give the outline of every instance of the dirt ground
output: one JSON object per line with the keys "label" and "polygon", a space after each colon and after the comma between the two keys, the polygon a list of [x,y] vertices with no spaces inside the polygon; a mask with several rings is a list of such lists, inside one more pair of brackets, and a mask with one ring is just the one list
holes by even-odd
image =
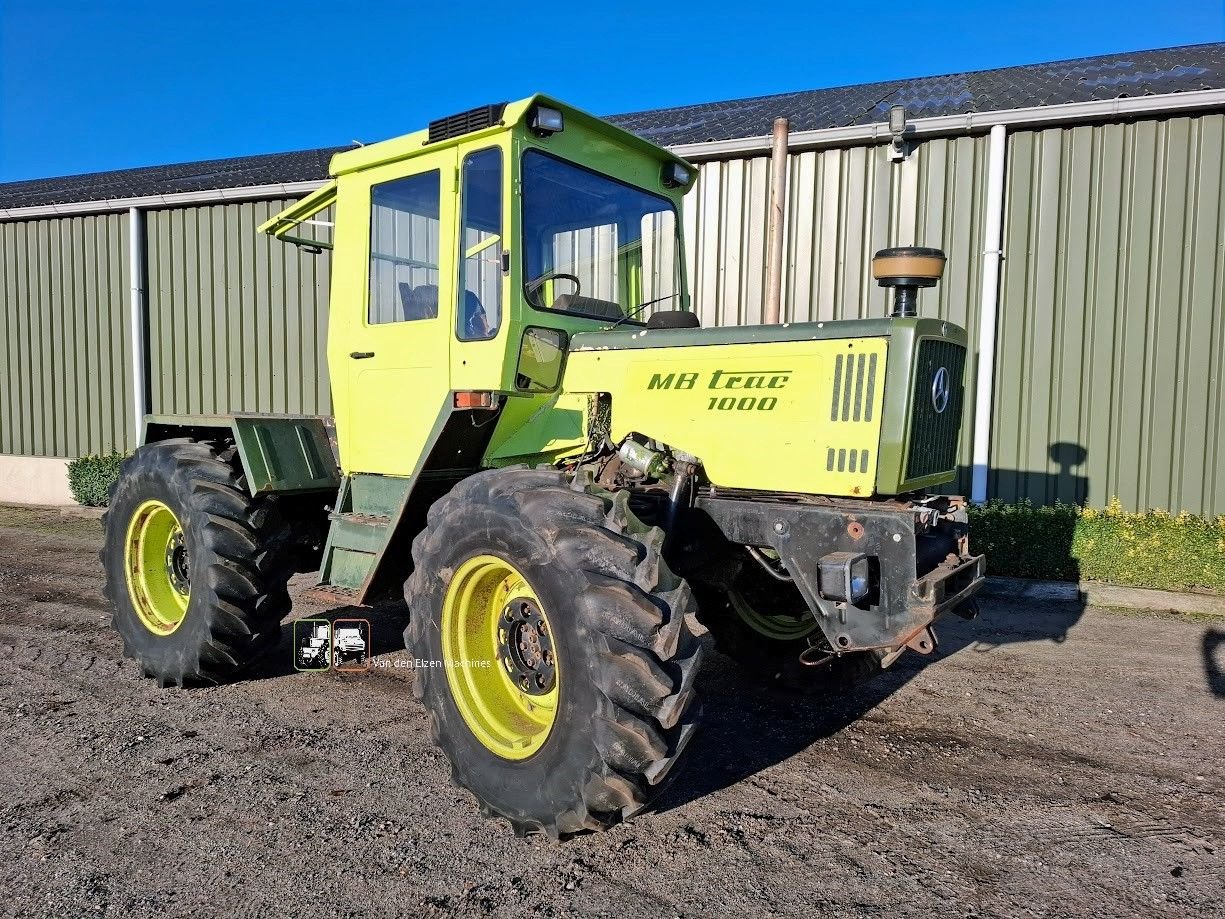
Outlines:
{"label": "dirt ground", "polygon": [[[288,639],[255,679],[204,690],[160,690],[121,655],[99,588],[99,524],[46,512],[0,507],[0,915],[245,916],[463,915],[664,917],[862,915],[1124,916],[1225,915],[1225,679],[1225,621],[991,601],[975,623],[945,623],[938,655],[905,658],[879,680],[840,700],[806,700],[755,688],[729,661],[715,654],[700,678],[707,721],[684,773],[654,810],[614,830],[561,843],[513,837],[504,823],[480,819],[468,793],[451,786],[411,692],[400,635],[404,612],[393,608],[371,613],[377,669],[356,677],[293,672]],[[294,615],[353,615],[303,601]]]}

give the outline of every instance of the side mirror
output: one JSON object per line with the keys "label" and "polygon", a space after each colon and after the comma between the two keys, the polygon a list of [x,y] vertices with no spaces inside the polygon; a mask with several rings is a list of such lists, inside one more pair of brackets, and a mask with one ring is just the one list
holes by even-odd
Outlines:
{"label": "side mirror", "polygon": [[527,327],[522,339],[515,380],[516,389],[533,393],[545,393],[554,391],[560,383],[568,341],[568,335],[562,330],[539,327]]}

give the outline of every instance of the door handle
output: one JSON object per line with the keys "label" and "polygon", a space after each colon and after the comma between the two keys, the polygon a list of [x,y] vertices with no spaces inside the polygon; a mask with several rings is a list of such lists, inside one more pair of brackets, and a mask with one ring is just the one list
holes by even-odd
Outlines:
{"label": "door handle", "polygon": [[349,354],[352,359],[365,359],[374,357],[375,353],[372,351],[354,351]]}

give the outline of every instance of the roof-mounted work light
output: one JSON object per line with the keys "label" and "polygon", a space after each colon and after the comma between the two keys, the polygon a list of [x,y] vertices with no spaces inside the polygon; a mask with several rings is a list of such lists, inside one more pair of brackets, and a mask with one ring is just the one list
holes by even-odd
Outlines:
{"label": "roof-mounted work light", "polygon": [[666,187],[674,188],[686,186],[689,182],[691,178],[691,173],[689,169],[680,163],[676,162],[668,162],[663,165],[662,170],[662,184]]}
{"label": "roof-mounted work light", "polygon": [[532,111],[529,122],[530,129],[539,136],[549,136],[564,130],[564,117],[560,110],[538,105]]}

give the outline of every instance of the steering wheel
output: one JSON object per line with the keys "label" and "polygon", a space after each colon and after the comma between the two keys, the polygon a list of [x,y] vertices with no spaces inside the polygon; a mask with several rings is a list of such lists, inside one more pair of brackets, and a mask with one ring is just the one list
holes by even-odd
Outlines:
{"label": "steering wheel", "polygon": [[543,274],[529,282],[525,286],[525,295],[529,301],[538,306],[546,306],[536,298],[536,294],[544,284],[551,280],[562,279],[571,280],[575,286],[573,297],[578,297],[581,292],[581,281],[577,276],[568,273],[551,271]]}

